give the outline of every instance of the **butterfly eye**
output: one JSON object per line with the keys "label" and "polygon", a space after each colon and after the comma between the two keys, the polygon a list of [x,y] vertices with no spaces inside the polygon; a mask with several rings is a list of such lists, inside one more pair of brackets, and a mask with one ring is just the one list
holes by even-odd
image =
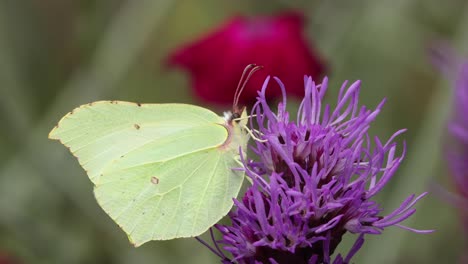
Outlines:
{"label": "butterfly eye", "polygon": [[241,122],[240,121],[239,118],[241,117],[239,113],[235,112],[237,113],[233,113],[231,119],[232,120],[233,120],[237,123]]}

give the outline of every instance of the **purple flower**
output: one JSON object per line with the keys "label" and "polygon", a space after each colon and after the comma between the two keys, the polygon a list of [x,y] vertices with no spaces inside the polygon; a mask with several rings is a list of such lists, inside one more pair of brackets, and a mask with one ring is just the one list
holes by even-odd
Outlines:
{"label": "purple flower", "polygon": [[452,194],[442,191],[442,194],[447,198],[455,205],[460,208],[460,214],[466,232],[468,235],[468,139],[468,60],[464,60],[457,55],[448,44],[443,43],[434,46],[431,50],[431,57],[434,65],[450,79],[455,80],[454,87],[454,96],[452,114],[448,123],[449,140],[446,146],[446,160],[455,184],[457,194]]}
{"label": "purple flower", "polygon": [[465,229],[465,233],[468,234],[468,114],[468,60],[462,58],[452,49],[450,44],[443,42],[439,42],[431,46],[429,50],[432,63],[447,77],[454,81],[454,94],[452,114],[448,122],[448,129],[449,139],[445,146],[446,160],[454,181],[457,193],[453,194],[448,191],[441,189],[437,189],[442,196],[460,209],[460,215]]}
{"label": "purple flower", "polygon": [[[401,222],[415,213],[414,204],[426,194],[410,195],[401,205],[388,215],[382,215],[382,208],[372,199],[392,177],[403,159],[405,147],[400,156],[396,153],[397,145],[393,140],[405,130],[398,130],[386,143],[375,137],[372,141],[367,131],[382,108],[384,100],[373,110],[358,106],[360,81],[355,82],[348,87],[346,82],[342,85],[335,110],[328,105],[321,105],[329,83],[326,78],[318,85],[309,77],[304,80],[305,86],[305,96],[299,108],[297,120],[292,122],[286,109],[285,87],[279,79],[275,78],[283,93],[283,101],[279,103],[277,113],[270,108],[266,99],[267,78],[252,110],[251,128],[257,139],[251,150],[258,156],[257,160],[246,160],[242,157],[246,173],[252,184],[240,202],[235,199],[235,207],[229,216],[232,222],[232,226],[216,225],[223,236],[221,243],[233,256],[232,263],[348,263],[364,242],[364,234],[380,234],[387,226],[396,226],[416,232],[425,233],[432,231],[417,230],[402,226]],[[338,253],[333,261],[331,257],[346,232],[359,234],[354,245],[345,257]]]}
{"label": "purple flower", "polygon": [[451,144],[448,147],[447,159],[452,173],[454,177],[458,192],[468,202],[468,114],[468,62],[464,62],[460,67],[455,85],[454,99],[454,106],[453,113],[448,125],[449,132],[452,140]]}

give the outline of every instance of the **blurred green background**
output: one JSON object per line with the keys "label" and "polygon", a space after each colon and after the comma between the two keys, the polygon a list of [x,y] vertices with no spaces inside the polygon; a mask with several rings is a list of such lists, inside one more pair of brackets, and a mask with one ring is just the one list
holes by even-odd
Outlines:
{"label": "blurred green background", "polygon": [[[302,10],[308,18],[306,34],[330,65],[331,85],[328,101],[332,103],[342,80],[362,79],[363,85],[360,103],[373,107],[384,97],[389,98],[386,106],[371,130],[371,134],[387,138],[400,127],[410,129],[404,136],[408,147],[407,158],[391,183],[378,198],[389,212],[410,193],[421,193],[435,183],[451,188],[449,176],[443,161],[444,124],[450,109],[451,86],[429,63],[426,50],[433,40],[446,39],[462,52],[468,43],[468,2],[461,0],[427,0],[375,1],[367,0],[345,1],[269,1],[109,0],[91,1],[55,0],[0,0],[0,251],[15,256],[25,263],[219,263],[214,256],[193,239],[148,243],[136,249],[131,246],[125,235],[98,206],[92,194],[92,185],[74,158],[58,143],[47,139],[48,132],[64,114],[81,104],[104,99],[111,99],[143,102],[197,102],[192,97],[187,75],[179,70],[167,69],[163,63],[169,51],[211,29],[234,14],[271,14],[290,9]],[[389,227],[381,236],[369,236],[353,262],[359,263],[455,263],[461,257],[464,242],[456,211],[433,192],[420,203],[415,217],[404,223],[416,228],[438,230],[432,235],[420,235]]]}

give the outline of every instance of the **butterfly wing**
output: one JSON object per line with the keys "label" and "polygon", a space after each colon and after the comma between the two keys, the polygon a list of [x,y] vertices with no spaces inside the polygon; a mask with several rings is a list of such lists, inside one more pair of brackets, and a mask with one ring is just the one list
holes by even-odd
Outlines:
{"label": "butterfly wing", "polygon": [[237,196],[243,179],[243,173],[231,170],[237,166],[235,147],[226,148],[222,147],[229,135],[222,118],[207,109],[191,105],[177,104],[139,104],[116,101],[103,101],[81,106],[65,116],[51,132],[49,137],[61,141],[75,155],[95,186],[95,195],[98,202],[108,214],[127,234],[132,243],[138,246],[150,240],[162,240],[200,235],[227,214],[233,204],[232,198]]}

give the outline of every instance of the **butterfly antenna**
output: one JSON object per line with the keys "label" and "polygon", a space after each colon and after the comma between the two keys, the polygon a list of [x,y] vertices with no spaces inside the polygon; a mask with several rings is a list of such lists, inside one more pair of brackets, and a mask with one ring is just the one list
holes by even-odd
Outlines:
{"label": "butterfly antenna", "polygon": [[[250,64],[246,66],[240,79],[234,95],[233,105],[233,109],[236,109],[241,94],[244,89],[245,88],[248,81],[255,72],[263,68],[263,66],[261,66],[254,64]],[[245,76],[248,72],[248,74],[246,78]],[[244,81],[244,76],[245,78],[245,80]]]}
{"label": "butterfly antenna", "polygon": [[236,104],[236,100],[239,96],[238,95],[239,91],[241,88],[243,81],[244,78],[248,71],[252,68],[256,66],[255,64],[248,64],[244,69],[238,84],[234,94],[233,103],[233,109]]}

